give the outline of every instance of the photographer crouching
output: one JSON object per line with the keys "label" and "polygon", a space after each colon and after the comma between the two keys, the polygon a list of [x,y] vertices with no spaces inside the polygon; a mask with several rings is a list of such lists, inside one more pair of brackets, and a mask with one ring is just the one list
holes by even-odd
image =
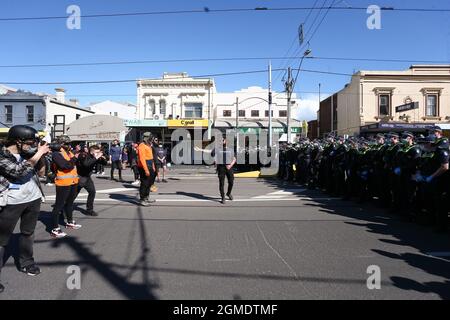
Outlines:
{"label": "photographer crouching", "polygon": [[[35,263],[33,256],[34,233],[40,209],[43,194],[37,174],[38,172],[41,176],[45,174],[45,164],[42,158],[50,151],[47,144],[39,144],[38,132],[31,127],[23,125],[17,125],[10,128],[5,146],[0,151],[0,272],[3,265],[3,259],[6,247],[18,221],[20,220],[19,257],[19,270],[31,276],[39,275],[40,270]],[[0,282],[0,293],[4,291],[4,287]]]}
{"label": "photographer crouching", "polygon": [[82,148],[78,156],[77,167],[79,178],[78,189],[77,194],[84,188],[88,192],[87,207],[86,205],[87,214],[93,216],[99,215],[94,211],[94,203],[96,192],[95,186],[91,176],[94,169],[98,164],[103,165],[107,164],[107,160],[99,146],[94,145],[88,148],[86,146],[82,147]]}

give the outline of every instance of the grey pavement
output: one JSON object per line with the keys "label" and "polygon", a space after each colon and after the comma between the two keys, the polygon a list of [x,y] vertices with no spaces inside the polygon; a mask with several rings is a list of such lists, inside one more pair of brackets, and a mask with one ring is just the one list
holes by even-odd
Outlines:
{"label": "grey pavement", "polygon": [[[86,194],[81,193],[77,201],[76,220],[83,225],[82,229],[68,231],[69,237],[58,240],[51,239],[47,230],[55,187],[45,187],[47,195],[36,231],[35,257],[43,272],[38,277],[30,277],[16,271],[13,257],[8,257],[2,273],[2,281],[6,288],[0,299],[264,299],[450,299],[450,246],[449,235],[436,234],[429,228],[402,221],[368,204],[364,206],[331,198],[317,191],[310,191],[274,180],[236,179],[235,201],[219,204],[217,179],[212,173],[199,177],[173,175],[167,184],[160,183],[158,192],[151,196],[157,200],[153,206],[145,208],[136,205],[137,188],[126,183],[113,182],[101,177],[95,179],[98,192],[96,206],[99,217],[84,216]],[[379,266],[381,273],[381,289],[372,291],[367,288],[368,266]],[[67,283],[70,276],[67,272],[70,266],[81,267],[81,289],[68,290]],[[13,256],[17,253],[17,234],[11,239],[10,250]]]}

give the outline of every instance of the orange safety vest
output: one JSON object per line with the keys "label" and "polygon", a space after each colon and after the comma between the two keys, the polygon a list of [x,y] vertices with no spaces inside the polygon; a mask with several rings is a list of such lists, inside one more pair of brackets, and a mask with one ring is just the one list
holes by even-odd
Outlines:
{"label": "orange safety vest", "polygon": [[[79,179],[76,166],[74,166],[74,168],[70,170],[62,170],[58,168],[56,171],[55,184],[57,186],[69,186],[73,185],[78,184],[79,180]],[[61,153],[66,160],[70,162],[70,159],[74,157],[73,153],[69,151],[68,153],[63,149],[61,149]]]}

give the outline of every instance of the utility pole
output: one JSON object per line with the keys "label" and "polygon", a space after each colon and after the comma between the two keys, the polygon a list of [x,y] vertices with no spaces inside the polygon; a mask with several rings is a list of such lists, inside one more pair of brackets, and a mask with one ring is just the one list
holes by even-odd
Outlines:
{"label": "utility pole", "polygon": [[208,127],[207,131],[208,141],[211,141],[212,136],[211,131],[211,81],[209,78],[208,85]]}
{"label": "utility pole", "polygon": [[288,78],[286,82],[285,83],[285,88],[287,95],[287,138],[289,144],[291,141],[291,99],[293,87],[292,70],[290,66],[288,69]]}
{"label": "utility pole", "polygon": [[238,154],[239,150],[239,97],[236,97],[236,127],[235,125],[236,133],[236,151]]}
{"label": "utility pole", "polygon": [[268,100],[269,118],[269,122],[268,126],[269,134],[269,147],[272,148],[273,140],[272,141],[273,136],[272,127],[272,70],[271,61],[269,61],[269,77],[268,96]]}

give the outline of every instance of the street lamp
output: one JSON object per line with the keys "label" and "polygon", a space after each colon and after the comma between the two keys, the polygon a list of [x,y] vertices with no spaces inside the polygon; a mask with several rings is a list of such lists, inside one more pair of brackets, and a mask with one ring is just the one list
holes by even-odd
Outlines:
{"label": "street lamp", "polygon": [[291,97],[302,65],[305,58],[311,54],[313,52],[309,49],[307,49],[304,53],[301,59],[300,63],[295,79],[292,79],[292,70],[289,66],[288,71],[288,79],[285,83],[285,87],[287,95],[287,139],[289,143],[291,140]]}

